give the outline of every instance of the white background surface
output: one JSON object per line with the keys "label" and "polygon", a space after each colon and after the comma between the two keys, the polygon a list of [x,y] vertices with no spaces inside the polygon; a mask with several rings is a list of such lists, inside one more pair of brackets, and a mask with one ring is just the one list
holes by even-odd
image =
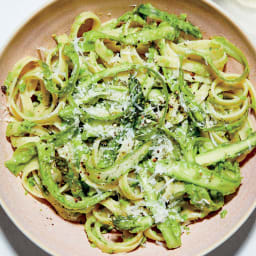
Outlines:
{"label": "white background surface", "polygon": [[[0,256],[49,256],[26,238],[13,224],[6,215],[0,206]],[[25,18],[29,17],[31,13],[48,0],[0,0],[0,49],[5,44],[8,37],[13,34],[13,32]],[[251,256],[256,255],[256,210],[254,212],[243,226],[239,229],[240,230],[221,246],[206,256]],[[221,6],[233,16],[235,21],[239,23],[248,34],[255,44],[256,48],[256,8],[247,8],[237,3],[237,0],[215,0],[215,2]],[[242,1],[256,1],[256,0],[239,0]]]}

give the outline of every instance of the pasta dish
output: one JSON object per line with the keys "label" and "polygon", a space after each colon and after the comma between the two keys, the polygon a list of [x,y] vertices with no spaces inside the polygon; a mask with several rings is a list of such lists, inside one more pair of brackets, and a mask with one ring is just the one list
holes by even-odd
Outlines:
{"label": "pasta dish", "polygon": [[[63,219],[74,222],[82,222],[91,245],[107,253],[129,252],[144,244],[148,239],[162,243],[169,249],[181,247],[181,235],[191,222],[202,219],[223,207],[225,196],[234,193],[241,184],[240,163],[256,147],[256,134],[253,130],[252,114],[256,109],[255,89],[249,79],[249,67],[244,54],[224,37],[217,36],[204,40],[199,28],[188,22],[186,14],[174,15],[157,9],[150,4],[142,4],[118,18],[112,19],[104,23],[92,12],[84,12],[75,18],[70,34],[52,35],[57,45],[52,49],[40,48],[38,58],[26,57],[16,63],[5,82],[7,104],[12,120],[8,124],[6,134],[15,150],[11,159],[5,162],[6,167],[16,176],[20,176],[25,189],[35,197],[46,199]],[[226,72],[229,58],[235,59],[243,68],[241,74]]]}

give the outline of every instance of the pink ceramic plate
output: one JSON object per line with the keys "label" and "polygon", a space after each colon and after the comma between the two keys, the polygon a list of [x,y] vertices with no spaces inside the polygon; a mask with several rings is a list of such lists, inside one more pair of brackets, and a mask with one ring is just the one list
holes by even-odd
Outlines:
{"label": "pink ceramic plate", "polygon": [[[210,1],[198,0],[153,0],[149,1],[129,0],[55,0],[46,5],[34,14],[14,35],[4,49],[0,57],[0,84],[2,85],[8,72],[19,59],[28,55],[37,56],[36,47],[51,47],[54,43],[50,36],[54,33],[67,33],[75,16],[83,11],[89,10],[98,14],[103,21],[113,17],[116,17],[133,8],[132,5],[144,2],[150,2],[160,9],[173,13],[187,13],[190,21],[201,28],[205,38],[215,35],[223,35],[240,48],[249,60],[252,75],[256,73],[256,52],[246,36],[233,21]],[[19,179],[15,177],[4,167],[3,162],[11,157],[12,153],[11,147],[5,136],[6,123],[1,121],[0,132],[1,163],[0,178],[0,197],[2,206],[13,221],[26,235],[40,247],[51,254],[67,256],[74,255],[105,255],[96,248],[92,248],[89,244],[82,225],[69,223],[60,218],[44,201],[38,201],[30,195],[26,195]],[[219,214],[192,225],[190,235],[182,235],[182,247],[171,251],[152,243],[147,243],[146,248],[140,248],[130,253],[131,256],[148,255],[158,255],[187,256],[202,255],[212,250],[222,243],[236,231],[248,217],[255,207],[256,185],[255,187],[256,173],[255,169],[256,157],[251,157],[242,168],[243,182],[237,194],[228,199],[224,208],[229,212],[225,219],[221,219]],[[232,62],[229,66],[230,70],[239,71],[240,67]],[[0,98],[1,104],[5,104],[5,97],[1,93]],[[0,116],[1,120],[5,118],[5,114],[1,109]],[[256,84],[255,76],[251,76],[252,83]]]}

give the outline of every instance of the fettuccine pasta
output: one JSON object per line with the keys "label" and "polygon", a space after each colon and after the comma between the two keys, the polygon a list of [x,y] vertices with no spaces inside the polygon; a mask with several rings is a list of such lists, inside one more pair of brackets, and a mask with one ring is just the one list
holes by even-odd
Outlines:
{"label": "fettuccine pasta", "polygon": [[[148,239],[165,243],[168,249],[181,247],[181,234],[188,224],[222,208],[224,204],[224,197],[235,192],[241,183],[239,163],[256,147],[256,134],[253,130],[253,114],[256,110],[255,90],[249,79],[249,66],[243,53],[224,37],[217,36],[210,39],[203,39],[199,28],[189,22],[185,14],[178,16],[161,11],[148,4],[143,4],[117,18],[102,24],[97,14],[85,11],[75,18],[69,35],[52,35],[57,45],[52,49],[40,49],[40,58],[26,57],[17,63],[6,79],[8,109],[13,119],[8,125],[6,134],[15,149],[12,158],[4,163],[14,175],[20,175],[24,188],[37,198],[43,198],[50,202],[63,219],[76,222],[86,219],[84,228],[90,242],[104,252],[111,253],[128,252],[137,248]],[[229,58],[235,59],[243,68],[241,74],[227,73],[226,68]]]}

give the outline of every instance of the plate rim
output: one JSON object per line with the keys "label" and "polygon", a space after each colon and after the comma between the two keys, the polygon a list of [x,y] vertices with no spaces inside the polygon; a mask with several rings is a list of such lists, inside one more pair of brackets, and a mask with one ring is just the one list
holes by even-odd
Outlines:
{"label": "plate rim", "polygon": [[[26,229],[19,221],[17,221],[0,195],[0,204],[2,208],[7,216],[23,235],[27,238],[34,244],[48,254],[56,256],[60,256],[58,253],[44,245],[41,241],[36,238],[28,231]],[[20,22],[20,23],[7,38],[4,43],[0,50],[0,59],[1,59],[8,46],[16,35],[40,12],[49,6],[60,0],[45,0],[47,1],[41,4]],[[195,255],[193,256],[204,256],[220,246],[222,244],[223,244],[237,232],[248,219],[253,212],[256,208],[256,197],[255,201],[244,215],[237,223],[225,236],[221,238],[211,246]],[[231,14],[216,3],[211,0],[198,0],[209,6],[213,9],[218,12],[228,20],[235,28],[237,30],[246,38],[248,45],[253,49],[256,55],[256,45],[252,41],[250,37],[247,32],[242,29],[242,25],[239,22],[235,21],[233,15]]]}

